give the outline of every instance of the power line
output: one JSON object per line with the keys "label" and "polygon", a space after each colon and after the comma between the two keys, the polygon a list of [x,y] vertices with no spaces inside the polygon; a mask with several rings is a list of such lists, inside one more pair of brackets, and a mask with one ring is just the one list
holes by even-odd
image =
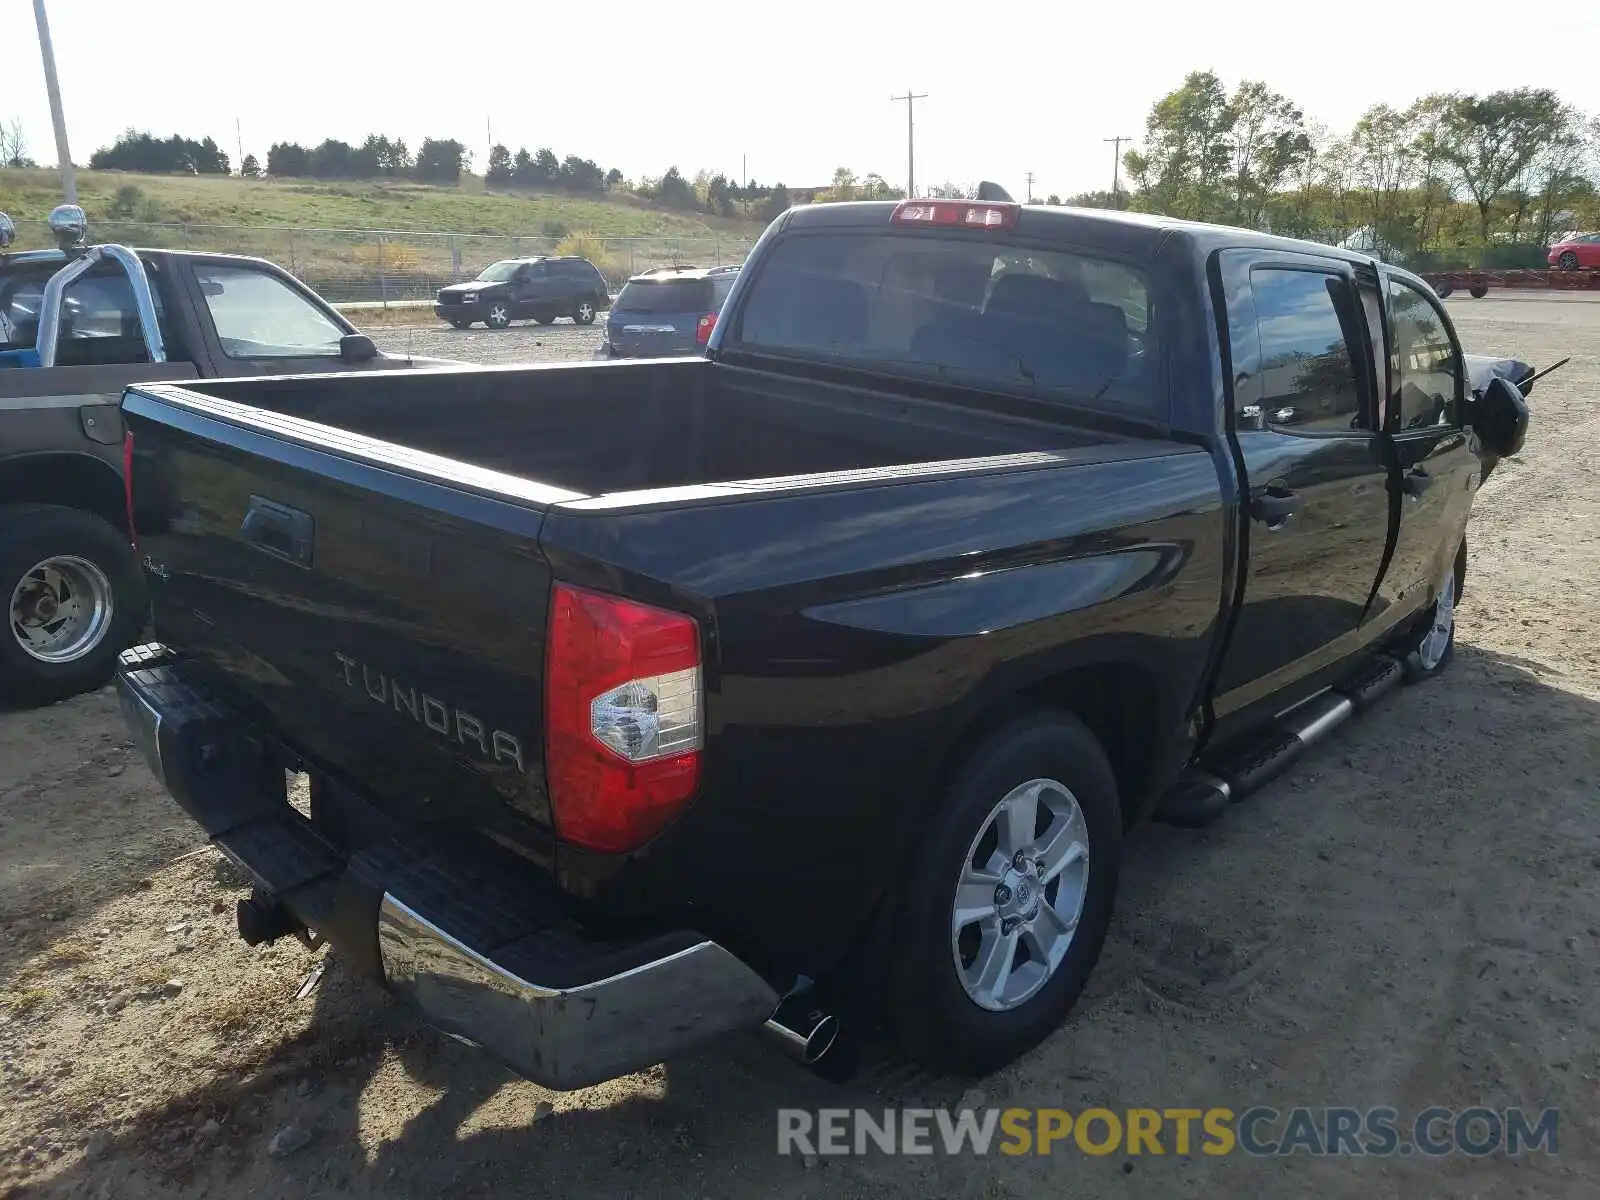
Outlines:
{"label": "power line", "polygon": [[1106,144],[1114,144],[1114,163],[1112,197],[1114,208],[1121,209],[1120,194],[1120,165],[1121,155],[1120,148],[1123,143],[1131,143],[1132,137],[1118,136],[1113,138],[1103,139]]}
{"label": "power line", "polygon": [[904,101],[907,105],[908,127],[908,177],[907,198],[915,198],[914,173],[914,102],[919,99],[927,98],[927,94],[913,94],[908,87],[908,92],[902,96],[891,96],[891,103]]}

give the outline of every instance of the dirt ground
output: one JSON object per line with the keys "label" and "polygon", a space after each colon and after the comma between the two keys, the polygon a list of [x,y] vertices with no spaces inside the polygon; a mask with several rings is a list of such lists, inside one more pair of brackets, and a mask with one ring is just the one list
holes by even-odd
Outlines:
{"label": "dirt ground", "polygon": [[[1429,1106],[1559,1108],[1559,1154],[1433,1160],[1086,1155],[806,1159],[776,1154],[777,1108],[884,1104],[858,1084],[839,1089],[794,1069],[752,1038],[581,1093],[548,1094],[421,1027],[383,994],[294,943],[249,950],[231,932],[239,881],[164,796],[127,740],[108,691],[41,711],[0,714],[0,1196],[183,1197],[479,1196],[866,1197],[985,1196],[1592,1196],[1600,1193],[1600,812],[1600,298],[1495,296],[1450,304],[1469,347],[1542,363],[1577,356],[1534,393],[1535,422],[1523,456],[1499,470],[1477,501],[1456,661],[1444,677],[1392,697],[1370,718],[1345,727],[1284,778],[1200,833],[1151,826],[1130,839],[1122,898],[1104,960],[1071,1022],[1043,1047],[980,1087],[989,1105],[1153,1107],[1393,1105],[1405,1118]],[[580,355],[594,335],[537,330],[409,333],[419,353],[496,358]],[[320,985],[301,996],[313,966],[327,963]]]}

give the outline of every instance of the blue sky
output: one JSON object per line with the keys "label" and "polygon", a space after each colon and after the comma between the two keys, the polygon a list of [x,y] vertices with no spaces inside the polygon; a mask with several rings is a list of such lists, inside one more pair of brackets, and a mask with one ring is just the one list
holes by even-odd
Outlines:
{"label": "blue sky", "polygon": [[[272,140],[361,139],[367,132],[458,138],[471,146],[481,169],[491,124],[495,140],[592,158],[631,177],[704,167],[737,176],[747,154],[749,175],[764,183],[820,184],[841,164],[903,184],[906,170],[906,109],[889,98],[910,88],[929,95],[917,104],[917,182],[998,180],[1020,198],[1031,170],[1036,196],[1110,186],[1113,135],[1139,135],[1150,103],[1191,69],[1212,68],[1231,86],[1242,77],[1260,78],[1297,101],[1311,118],[1340,129],[1377,100],[1400,106],[1427,91],[1549,85],[1586,112],[1600,113],[1600,5],[1572,0],[1506,6],[1438,0],[1349,0],[1340,6],[1221,0],[1201,4],[1132,0],[1093,4],[942,0],[742,5],[621,1],[568,5],[371,3],[363,0],[49,1],[73,159],[81,163],[126,127],[214,138],[237,159],[236,117],[246,150],[263,158]],[[40,163],[56,160],[29,0],[0,0],[10,54],[0,94],[0,120],[21,119]]]}

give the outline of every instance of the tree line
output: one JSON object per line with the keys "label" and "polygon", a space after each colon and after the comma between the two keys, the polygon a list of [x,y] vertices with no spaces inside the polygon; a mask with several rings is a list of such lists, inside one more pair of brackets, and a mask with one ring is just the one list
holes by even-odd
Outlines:
{"label": "tree line", "polygon": [[1488,265],[1544,265],[1540,249],[1562,233],[1600,224],[1600,119],[1585,115],[1547,88],[1517,88],[1480,95],[1453,93],[1425,95],[1405,108],[1374,104],[1342,135],[1309,119],[1293,101],[1257,81],[1242,81],[1230,92],[1214,73],[1198,70],[1151,106],[1142,141],[1123,156],[1129,192],[1083,194],[1068,201],[1226,223],[1335,243],[1358,237],[1385,256],[1419,263],[1462,255],[1463,248]]}
{"label": "tree line", "polygon": [[[742,215],[773,217],[790,206],[790,192],[780,183],[770,187],[751,182],[741,185],[723,175],[701,171],[689,179],[674,165],[662,175],[631,183],[618,168],[603,169],[593,160],[570,154],[560,158],[551,148],[510,150],[505,144],[491,147],[484,174],[488,187],[505,190],[556,191],[595,196],[618,190],[628,191],[673,209],[727,216]],[[340,180],[410,179],[439,184],[456,184],[471,167],[471,152],[458,140],[427,138],[413,153],[404,140],[373,133],[358,145],[330,138],[312,147],[285,141],[271,144],[264,164],[253,154],[246,154],[239,165],[240,176]],[[209,137],[198,141],[177,135],[164,139],[131,128],[91,157],[90,168],[157,174],[230,174],[231,160]],[[0,126],[0,155],[21,161],[26,147],[19,128],[14,145]]]}

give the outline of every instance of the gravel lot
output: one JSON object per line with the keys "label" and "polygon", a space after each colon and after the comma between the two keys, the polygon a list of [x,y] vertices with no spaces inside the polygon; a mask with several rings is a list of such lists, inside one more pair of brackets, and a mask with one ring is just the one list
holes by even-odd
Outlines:
{"label": "gravel lot", "polygon": [[489,364],[524,362],[573,361],[593,358],[601,337],[599,325],[580,326],[563,319],[551,325],[518,324],[502,331],[491,331],[479,325],[463,331],[435,323],[383,328],[374,332],[374,339],[385,353],[452,359]]}
{"label": "gravel lot", "polygon": [[[1404,1120],[1427,1106],[1559,1107],[1559,1155],[1429,1160],[1084,1156],[1066,1145],[1049,1157],[889,1158],[884,1155],[808,1162],[777,1155],[775,1109],[885,1102],[859,1085],[835,1090],[744,1040],[595,1089],[554,1095],[503,1074],[481,1057],[420,1027],[373,988],[346,978],[337,963],[293,944],[250,950],[233,938],[231,912],[240,884],[159,790],[129,745],[108,691],[37,712],[0,714],[0,1196],[1592,1196],[1600,1193],[1600,298],[1492,296],[1451,302],[1468,347],[1545,364],[1569,352],[1574,363],[1538,386],[1534,427],[1521,460],[1505,464],[1478,498],[1457,659],[1445,678],[1394,696],[1371,719],[1345,727],[1294,771],[1200,834],[1152,827],[1128,845],[1123,897],[1105,958],[1073,1020],[1051,1042],[983,1085],[988,1104],[1115,1108],[1393,1105]],[[493,333],[384,330],[385,348],[494,362],[588,357],[598,335],[568,325]],[[313,965],[327,960],[320,986],[297,999]]]}

